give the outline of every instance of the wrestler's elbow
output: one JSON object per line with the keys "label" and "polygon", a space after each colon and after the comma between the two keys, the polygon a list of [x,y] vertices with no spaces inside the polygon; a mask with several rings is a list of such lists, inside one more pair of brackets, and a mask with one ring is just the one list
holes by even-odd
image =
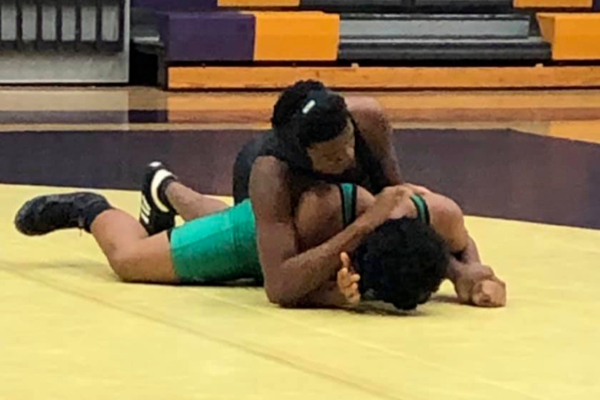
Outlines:
{"label": "wrestler's elbow", "polygon": [[266,292],[268,300],[272,303],[280,306],[284,308],[293,308],[297,302],[292,296],[287,295],[284,291],[276,289],[270,288],[266,288]]}
{"label": "wrestler's elbow", "polygon": [[265,283],[265,291],[268,299],[271,303],[279,305],[286,300],[283,292],[280,288],[279,285]]}
{"label": "wrestler's elbow", "polygon": [[265,279],[265,289],[268,300],[272,303],[280,306],[286,308],[291,308],[296,307],[300,300],[295,294],[294,288],[289,287],[290,285],[285,283],[287,282],[283,279],[271,280]]}

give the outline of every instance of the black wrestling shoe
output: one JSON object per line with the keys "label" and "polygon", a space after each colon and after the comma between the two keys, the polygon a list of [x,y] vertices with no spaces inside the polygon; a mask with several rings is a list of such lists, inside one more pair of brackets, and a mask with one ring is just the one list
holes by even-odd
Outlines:
{"label": "black wrestling shoe", "polygon": [[153,162],[146,167],[142,185],[142,192],[139,222],[143,225],[147,232],[151,235],[173,228],[175,225],[175,211],[169,203],[167,199],[165,191],[168,184],[178,179],[160,162]]}
{"label": "black wrestling shoe", "polygon": [[15,221],[15,225],[18,231],[29,236],[45,235],[56,230],[72,228],[77,228],[84,229],[89,233],[91,224],[97,215],[106,210],[111,208],[106,199],[102,196],[94,193],[86,192],[76,192],[76,193],[53,195],[49,195],[37,197],[25,203],[16,214]]}

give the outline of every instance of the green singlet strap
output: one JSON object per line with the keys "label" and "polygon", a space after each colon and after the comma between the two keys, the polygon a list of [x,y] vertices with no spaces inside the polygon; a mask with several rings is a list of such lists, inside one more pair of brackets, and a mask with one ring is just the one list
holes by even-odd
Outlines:
{"label": "green singlet strap", "polygon": [[342,203],[341,204],[342,208],[342,212],[344,227],[346,227],[352,223],[356,218],[356,212],[357,190],[356,185],[347,183],[337,185],[339,186]]}
{"label": "green singlet strap", "polygon": [[414,194],[416,195],[411,196],[410,198],[415,205],[417,209],[418,215],[419,220],[428,225],[430,224],[430,217],[429,210],[427,204],[423,198],[419,195]]}

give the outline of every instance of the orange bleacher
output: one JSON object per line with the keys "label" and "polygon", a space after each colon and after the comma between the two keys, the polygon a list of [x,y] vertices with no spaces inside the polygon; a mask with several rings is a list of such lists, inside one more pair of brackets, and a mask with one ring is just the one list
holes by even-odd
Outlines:
{"label": "orange bleacher", "polygon": [[600,14],[596,13],[541,13],[537,15],[543,38],[552,45],[552,56],[554,60],[600,60]]}
{"label": "orange bleacher", "polygon": [[[298,79],[321,79],[332,87],[350,89],[389,89],[548,88],[600,87],[600,13],[592,12],[594,0],[513,0],[493,2],[497,9],[484,11],[477,7],[491,7],[488,3],[467,0],[457,1],[469,9],[419,9],[426,1],[415,1],[410,7],[417,7],[418,19],[405,3],[375,2],[337,0],[329,3],[325,0],[217,0],[218,9],[202,11],[215,17],[197,20],[220,21],[214,35],[199,33],[194,36],[202,38],[193,49],[195,59],[183,57],[180,52],[161,69],[168,72],[159,79],[172,89],[272,89],[284,87]],[[387,6],[384,12],[348,9],[358,4]],[[179,46],[164,46],[172,55],[176,49],[190,55],[189,41]],[[584,67],[568,63],[579,61],[592,62]],[[528,14],[514,9],[534,9],[536,13]],[[328,11],[304,11],[326,7]],[[228,48],[227,58],[218,54]],[[454,3],[447,3],[449,7],[459,7]],[[205,44],[205,48],[198,50],[199,44]],[[565,63],[559,66],[553,61]],[[554,9],[561,12],[550,13]]]}
{"label": "orange bleacher", "polygon": [[593,0],[514,0],[513,4],[515,8],[545,9],[592,9]]}
{"label": "orange bleacher", "polygon": [[339,43],[340,19],[339,15],[319,12],[251,12],[256,20],[254,61],[336,61]]}

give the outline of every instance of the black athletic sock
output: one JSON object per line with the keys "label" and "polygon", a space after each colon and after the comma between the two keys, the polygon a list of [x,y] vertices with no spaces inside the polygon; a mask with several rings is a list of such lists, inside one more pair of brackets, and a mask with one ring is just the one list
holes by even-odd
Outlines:
{"label": "black athletic sock", "polygon": [[91,233],[91,226],[95,219],[102,213],[113,208],[106,199],[102,199],[91,204],[84,210],[83,215],[83,228],[86,232]]}

